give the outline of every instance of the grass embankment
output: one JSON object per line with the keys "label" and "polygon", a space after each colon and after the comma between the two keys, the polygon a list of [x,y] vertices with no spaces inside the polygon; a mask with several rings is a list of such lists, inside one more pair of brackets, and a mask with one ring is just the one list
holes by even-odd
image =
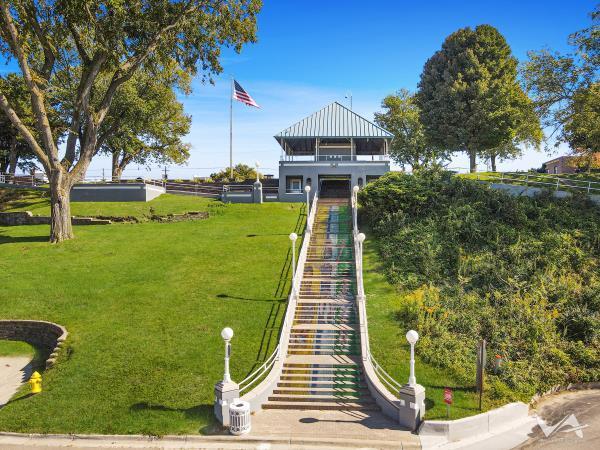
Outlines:
{"label": "grass embankment", "polygon": [[[404,337],[409,328],[400,326],[397,315],[403,300],[396,287],[387,280],[378,249],[378,245],[370,230],[366,228],[368,238],[365,242],[364,250],[364,284],[367,297],[367,309],[371,352],[379,364],[397,381],[401,383],[407,382],[409,374],[410,347]],[[431,419],[447,419],[446,405],[443,401],[444,387],[450,387],[453,391],[453,404],[450,408],[450,419],[455,419],[479,413],[478,404],[479,398],[471,383],[464,383],[452,376],[450,372],[426,362],[416,356],[416,370],[417,382],[426,388],[426,418]],[[483,399],[483,411],[500,404],[492,401],[486,394]],[[417,355],[420,346],[417,342]]]}
{"label": "grass embankment", "polygon": [[[472,181],[445,173],[426,173],[411,175],[391,173],[368,185],[360,194],[361,216],[369,221],[378,243],[379,271],[395,287],[373,302],[371,291],[377,290],[377,285],[367,286],[371,333],[381,327],[374,336],[378,343],[372,346],[376,358],[385,358],[392,374],[401,379],[406,379],[406,356],[400,364],[395,356],[389,357],[380,349],[406,354],[404,334],[410,327],[422,334],[416,349],[421,360],[441,370],[437,373],[424,366],[421,381],[426,385],[439,377],[466,389],[474,385],[477,342],[485,338],[488,344],[486,405],[519,399],[523,400],[554,385],[582,381],[598,381],[600,374],[600,210],[583,196],[560,200],[545,194],[535,198],[512,197]],[[495,354],[501,355],[505,362],[498,373],[493,372]],[[472,405],[472,397],[466,395],[464,405]],[[436,405],[440,396],[434,388]],[[367,260],[373,257],[370,249]],[[375,266],[371,260],[369,271]]]}
{"label": "grass embankment", "polygon": [[[106,216],[134,217],[141,219],[149,218],[154,215],[163,215],[183,213],[193,211],[205,211],[208,205],[217,203],[206,199],[190,196],[164,194],[149,202],[71,202],[71,214],[75,216],[91,217]],[[0,189],[0,211],[31,211],[34,215],[50,216],[50,207],[49,192],[44,191],[26,190]]]}
{"label": "grass embankment", "polygon": [[[56,366],[44,374],[44,393],[27,398],[25,389],[0,411],[0,431],[53,433],[135,433],[154,434],[209,432],[213,426],[213,386],[223,375],[223,345],[219,330],[228,325],[235,330],[231,367],[233,380],[240,381],[275,348],[289,288],[289,232],[303,230],[304,210],[299,204],[271,203],[260,205],[224,205],[219,202],[185,197],[163,196],[146,204],[128,204],[120,213],[131,216],[141,207],[174,211],[180,209],[211,209],[211,216],[208,220],[168,223],[120,224],[102,227],[75,227],[75,239],[56,245],[47,244],[48,226],[0,227],[0,282],[5,288],[0,318],[49,320],[64,325],[70,334]],[[106,215],[105,204],[88,205]]]}

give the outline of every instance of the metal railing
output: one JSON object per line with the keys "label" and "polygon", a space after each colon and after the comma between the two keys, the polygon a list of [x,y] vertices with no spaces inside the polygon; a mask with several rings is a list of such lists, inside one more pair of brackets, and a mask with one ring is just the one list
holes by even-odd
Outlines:
{"label": "metal railing", "polygon": [[350,162],[354,161],[371,162],[390,161],[389,155],[384,154],[382,155],[358,155],[342,154],[296,155],[287,155],[283,154],[280,159],[281,162]]}
{"label": "metal railing", "polygon": [[494,183],[492,182],[498,182],[502,184],[510,184],[523,185],[527,187],[538,187],[546,189],[557,190],[577,191],[589,194],[600,194],[600,182],[561,177],[554,175],[547,174],[508,172],[495,173],[477,174],[475,178],[479,181]]}
{"label": "metal railing", "polygon": [[[398,393],[402,385],[383,369],[383,367],[375,360],[370,351],[370,347],[368,331],[368,321],[366,307],[366,298],[364,290],[363,269],[363,244],[359,242],[358,237],[359,233],[358,220],[358,208],[357,193],[353,189],[351,201],[353,226],[353,235],[354,239],[356,275],[357,296],[360,321],[361,345],[361,349],[363,364],[370,366],[366,369],[372,369],[377,381],[381,384],[383,389],[373,388],[379,391],[380,397],[390,404],[392,408],[395,408],[393,402],[397,400]],[[369,370],[366,370],[367,376],[369,376]],[[380,392],[383,390],[388,392]]]}
{"label": "metal railing", "polygon": [[15,175],[8,173],[0,173],[0,183],[5,184],[11,184],[16,186],[25,187],[29,186],[34,187],[40,184],[44,184],[46,181],[33,175]]}
{"label": "metal railing", "polygon": [[248,389],[263,377],[273,366],[276,362],[279,350],[279,344],[273,352],[269,357],[259,368],[254,371],[243,380],[239,384],[239,393],[241,394]]}

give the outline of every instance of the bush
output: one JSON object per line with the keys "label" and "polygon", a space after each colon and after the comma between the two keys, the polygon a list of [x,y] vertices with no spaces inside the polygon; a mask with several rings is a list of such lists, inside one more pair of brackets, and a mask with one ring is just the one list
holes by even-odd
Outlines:
{"label": "bush", "polygon": [[413,175],[391,173],[369,184],[360,192],[361,220],[366,220],[378,239],[380,252],[388,280],[398,286],[400,302],[396,317],[402,327],[416,327],[423,337],[419,346],[420,355],[430,363],[443,367],[467,382],[474,379],[476,346],[480,339],[487,339],[490,366],[495,353],[503,356],[505,362],[503,370],[488,379],[495,396],[509,399],[529,395],[557,384],[598,379],[600,367],[600,211],[584,196],[558,200],[547,194],[535,198],[513,197],[468,179],[454,176],[447,172],[423,172]]}

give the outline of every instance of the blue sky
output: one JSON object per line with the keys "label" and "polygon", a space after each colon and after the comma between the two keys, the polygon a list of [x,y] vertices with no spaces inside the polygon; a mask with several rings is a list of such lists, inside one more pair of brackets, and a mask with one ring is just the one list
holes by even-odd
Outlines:
{"label": "blue sky", "polygon": [[[314,1],[266,0],[258,19],[258,42],[244,48],[240,55],[225,49],[222,58],[224,71],[213,86],[195,82],[193,94],[181,98],[188,114],[192,115],[192,130],[187,139],[192,145],[192,155],[187,166],[170,168],[170,176],[182,177],[205,175],[229,164],[229,77],[233,75],[261,106],[260,110],[238,103],[234,104],[234,162],[259,163],[266,173],[277,174],[280,149],[272,135],[333,101],[347,102],[345,94],[352,92],[354,110],[370,120],[378,109],[382,98],[400,88],[416,89],[423,64],[441,45],[446,36],[459,28],[486,23],[497,27],[507,40],[517,58],[523,61],[527,51],[546,47],[567,52],[567,35],[590,24],[589,15],[597,1],[578,0],[564,1],[438,1],[416,2],[388,1]],[[500,164],[499,170],[529,169],[548,159],[546,153],[530,150],[522,159]],[[106,159],[98,159],[91,164],[89,175],[100,176],[102,168],[109,170],[110,162]],[[451,163],[456,167],[467,167],[467,158],[459,155]],[[132,166],[125,175],[146,174],[145,169]]]}

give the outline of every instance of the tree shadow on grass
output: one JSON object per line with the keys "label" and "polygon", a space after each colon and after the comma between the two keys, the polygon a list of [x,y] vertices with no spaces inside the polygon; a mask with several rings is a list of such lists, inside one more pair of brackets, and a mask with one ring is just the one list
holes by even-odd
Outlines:
{"label": "tree shadow on grass", "polygon": [[129,410],[132,412],[142,412],[147,411],[183,413],[186,419],[197,421],[201,421],[203,420],[209,423],[198,431],[203,434],[210,435],[228,434],[228,430],[218,422],[214,416],[214,406],[211,404],[203,404],[194,406],[187,408],[177,408],[159,404],[155,404],[148,402],[139,402],[130,406]]}
{"label": "tree shadow on grass", "polygon": [[0,231],[0,245],[5,244],[19,243],[36,242],[48,242],[50,237],[46,236],[10,236],[2,235],[2,231]]}

